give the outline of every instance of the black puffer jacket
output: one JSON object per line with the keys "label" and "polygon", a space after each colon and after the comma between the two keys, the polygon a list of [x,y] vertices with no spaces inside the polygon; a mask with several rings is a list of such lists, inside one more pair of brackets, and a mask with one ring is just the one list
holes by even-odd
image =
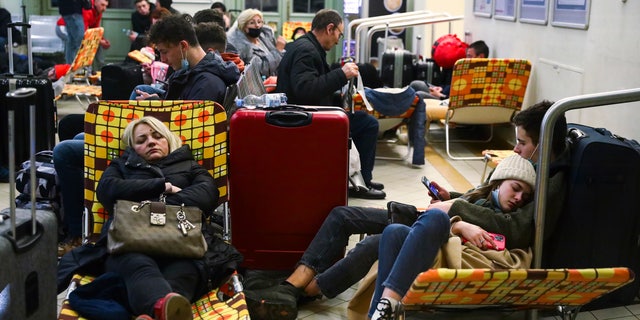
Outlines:
{"label": "black puffer jacket", "polygon": [[165,190],[165,181],[182,189],[179,193],[166,195],[166,204],[179,205],[183,203],[187,206],[198,206],[206,216],[213,212],[217,203],[219,194],[213,178],[207,171],[194,160],[189,145],[184,145],[156,163],[150,164],[143,160],[132,148],[128,147],[122,156],[113,160],[102,176],[96,190],[98,200],[113,217],[113,209],[116,201],[121,199],[133,201],[158,200]]}
{"label": "black puffer jacket", "polygon": [[223,103],[227,86],[236,83],[240,76],[239,70],[235,63],[229,61],[225,61],[217,54],[209,52],[205,56],[197,65],[192,68],[178,70],[168,79],[169,87],[164,99],[167,100],[209,100]]}
{"label": "black puffer jacket", "polygon": [[331,70],[326,60],[326,52],[322,47],[314,35],[310,32],[299,38],[290,45],[280,63],[278,70],[278,75],[276,92],[286,93],[288,103],[306,105],[335,105],[333,96],[334,92],[342,88],[347,82],[347,78],[341,68]]}

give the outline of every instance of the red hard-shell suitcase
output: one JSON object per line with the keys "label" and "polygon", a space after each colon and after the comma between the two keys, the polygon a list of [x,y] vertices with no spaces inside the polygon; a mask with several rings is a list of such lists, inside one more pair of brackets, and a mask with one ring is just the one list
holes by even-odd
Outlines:
{"label": "red hard-shell suitcase", "polygon": [[229,188],[232,244],[244,255],[244,268],[262,270],[286,270],[293,269],[331,209],[347,203],[349,128],[348,117],[342,109],[329,107],[297,107],[288,106],[278,109],[240,109],[230,118],[229,141]]}

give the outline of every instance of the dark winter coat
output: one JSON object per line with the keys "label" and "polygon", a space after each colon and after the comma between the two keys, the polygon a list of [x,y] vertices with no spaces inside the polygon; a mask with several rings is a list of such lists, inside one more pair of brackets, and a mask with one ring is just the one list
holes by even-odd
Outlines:
{"label": "dark winter coat", "polygon": [[147,31],[148,32],[151,26],[151,12],[153,12],[155,8],[155,5],[150,3],[150,7],[149,14],[145,16],[140,14],[137,10],[132,13],[131,16],[132,30],[136,32],[140,35],[144,35]]}
{"label": "dark winter coat", "polygon": [[240,76],[237,66],[232,61],[225,61],[217,54],[210,52],[193,68],[181,69],[173,73],[168,80],[169,86],[164,99],[169,100],[209,100],[223,103],[227,86],[236,83]]}
{"label": "dark winter coat", "polygon": [[184,145],[163,159],[152,164],[145,162],[130,146],[126,149],[122,156],[113,160],[102,176],[96,190],[98,200],[112,216],[114,206],[117,200],[124,200],[137,201],[152,200],[157,201],[165,190],[165,182],[169,182],[183,190],[174,194],[166,194],[166,204],[179,205],[183,203],[187,206],[197,206],[206,214],[212,213],[218,201],[218,191],[213,178],[208,172],[194,160],[189,145]]}
{"label": "dark winter coat", "polygon": [[288,103],[304,105],[337,105],[334,102],[334,93],[342,88],[347,82],[347,78],[343,71],[339,68],[331,70],[326,60],[326,52],[311,31],[291,43],[280,63],[278,70],[278,76],[276,92],[286,93]]}

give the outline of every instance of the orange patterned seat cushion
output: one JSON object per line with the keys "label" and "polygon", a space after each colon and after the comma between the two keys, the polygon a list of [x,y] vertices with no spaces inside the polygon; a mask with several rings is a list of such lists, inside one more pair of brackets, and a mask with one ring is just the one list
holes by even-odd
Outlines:
{"label": "orange patterned seat cushion", "polygon": [[413,101],[407,111],[402,114],[395,116],[387,116],[382,114],[374,109],[375,110],[368,110],[365,105],[361,95],[357,92],[353,97],[353,108],[355,112],[360,110],[365,111],[377,119],[398,118],[410,118],[413,114],[420,99],[418,95],[416,95]]}
{"label": "orange patterned seat cushion", "polygon": [[65,85],[61,94],[62,97],[70,97],[78,95],[85,95],[97,97],[99,99],[102,95],[102,90],[101,86],[94,85],[80,84],[75,84],[69,83]]}
{"label": "orange patterned seat cushion", "polygon": [[539,308],[559,306],[582,306],[604,294],[616,289],[630,282],[634,279],[633,273],[629,268],[618,268],[572,269],[520,269],[500,270],[478,269],[431,269],[418,275],[402,301],[406,306],[417,305],[428,307],[435,307],[445,305],[463,305],[516,307],[523,308]]}
{"label": "orange patterned seat cushion", "polygon": [[104,31],[105,30],[101,27],[97,28],[90,28],[85,31],[84,36],[75,58],[71,65],[71,67],[68,72],[72,73],[84,67],[91,66],[95,57],[97,51],[100,45],[100,41],[103,37]]}

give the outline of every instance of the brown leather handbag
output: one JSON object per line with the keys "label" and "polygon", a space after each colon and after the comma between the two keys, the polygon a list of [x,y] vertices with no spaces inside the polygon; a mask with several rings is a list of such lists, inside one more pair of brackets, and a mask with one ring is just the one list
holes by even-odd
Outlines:
{"label": "brown leather handbag", "polygon": [[108,251],[112,254],[135,252],[155,256],[186,258],[202,258],[207,250],[207,245],[202,232],[202,212],[198,207],[167,205],[163,202],[155,202],[149,201],[135,202],[124,200],[118,200],[115,206],[115,214],[108,231]]}

